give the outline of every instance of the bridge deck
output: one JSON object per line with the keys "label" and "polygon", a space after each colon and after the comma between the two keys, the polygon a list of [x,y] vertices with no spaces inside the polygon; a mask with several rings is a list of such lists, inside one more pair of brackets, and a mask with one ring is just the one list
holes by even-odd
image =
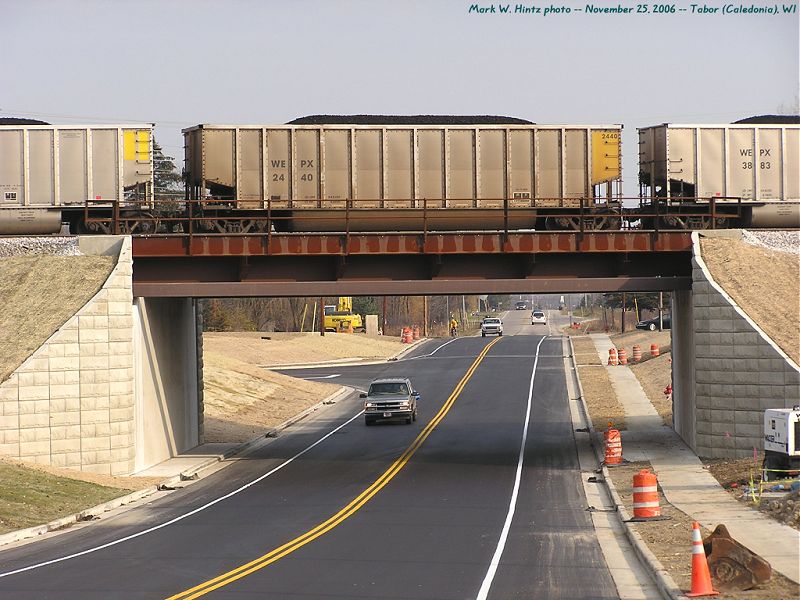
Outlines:
{"label": "bridge deck", "polygon": [[420,233],[222,235],[142,236],[133,238],[135,296],[241,297],[246,296],[393,295],[480,293],[544,293],[598,291],[643,291],[689,289],[691,280],[691,234],[687,232],[531,232],[497,233],[471,232],[424,234]]}

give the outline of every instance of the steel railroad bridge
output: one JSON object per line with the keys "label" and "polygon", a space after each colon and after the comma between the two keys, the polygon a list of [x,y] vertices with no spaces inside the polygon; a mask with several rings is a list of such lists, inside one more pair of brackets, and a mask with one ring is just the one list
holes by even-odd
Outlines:
{"label": "steel railroad bridge", "polygon": [[349,233],[225,234],[170,234],[133,237],[133,294],[138,297],[217,297],[346,295],[431,295],[465,293],[535,293],[687,290],[691,287],[691,232],[598,231],[574,232]]}

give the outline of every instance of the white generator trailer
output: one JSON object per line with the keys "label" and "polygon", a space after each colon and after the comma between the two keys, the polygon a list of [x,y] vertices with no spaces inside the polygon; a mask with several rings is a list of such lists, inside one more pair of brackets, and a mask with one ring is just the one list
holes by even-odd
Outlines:
{"label": "white generator trailer", "polygon": [[765,410],[764,417],[764,448],[765,452],[764,467],[764,480],[771,481],[779,479],[796,478],[800,472],[800,404],[792,408],[772,409]]}

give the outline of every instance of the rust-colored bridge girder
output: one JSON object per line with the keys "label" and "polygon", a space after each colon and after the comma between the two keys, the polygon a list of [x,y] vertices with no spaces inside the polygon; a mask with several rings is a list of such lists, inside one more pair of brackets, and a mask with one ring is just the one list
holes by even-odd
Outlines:
{"label": "rust-colored bridge girder", "polygon": [[133,237],[134,295],[211,297],[337,295],[423,295],[473,293],[547,293],[596,291],[646,291],[688,289],[691,283],[691,237],[689,232],[612,232],[590,232],[438,233],[304,234],[173,236]]}

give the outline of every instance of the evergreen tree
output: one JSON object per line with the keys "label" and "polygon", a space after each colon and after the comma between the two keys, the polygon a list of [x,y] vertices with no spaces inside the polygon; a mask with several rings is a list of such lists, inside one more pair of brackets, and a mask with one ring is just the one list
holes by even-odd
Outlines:
{"label": "evergreen tree", "polygon": [[175,158],[164,154],[162,148],[154,138],[153,143],[153,163],[154,185],[154,198],[158,200],[181,199],[184,197],[184,192],[183,179],[175,164]]}

